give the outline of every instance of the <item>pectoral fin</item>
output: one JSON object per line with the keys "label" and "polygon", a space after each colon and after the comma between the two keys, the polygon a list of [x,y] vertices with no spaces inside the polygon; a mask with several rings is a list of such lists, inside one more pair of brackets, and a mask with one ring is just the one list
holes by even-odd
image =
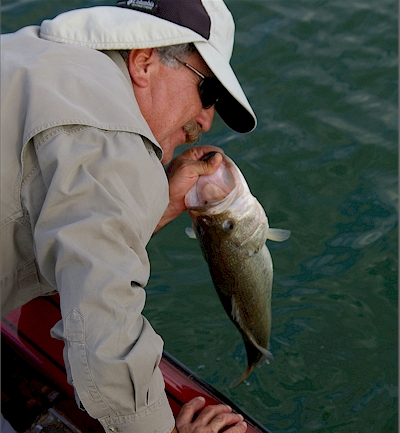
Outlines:
{"label": "pectoral fin", "polygon": [[275,241],[280,242],[284,241],[288,239],[292,231],[288,230],[273,228],[269,228],[268,231],[267,239],[269,239]]}

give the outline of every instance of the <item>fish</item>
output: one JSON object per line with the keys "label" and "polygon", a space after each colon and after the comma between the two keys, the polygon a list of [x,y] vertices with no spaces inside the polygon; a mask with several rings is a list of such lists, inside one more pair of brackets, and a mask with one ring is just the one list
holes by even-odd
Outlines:
{"label": "fish", "polygon": [[[186,230],[189,237],[196,237],[205,260],[207,263],[214,287],[225,311],[242,336],[247,356],[247,367],[241,376],[230,384],[230,388],[236,387],[247,379],[256,365],[273,360],[273,356],[269,349],[269,344],[271,329],[271,301],[273,274],[273,266],[271,256],[265,240],[284,241],[292,234],[289,230],[270,228],[267,216],[261,204],[251,193],[245,178],[235,163],[227,155],[223,154],[223,162],[214,174],[200,176],[195,184],[185,195],[185,203],[192,221],[192,229]],[[211,158],[216,152],[211,152],[203,156],[203,159]]]}

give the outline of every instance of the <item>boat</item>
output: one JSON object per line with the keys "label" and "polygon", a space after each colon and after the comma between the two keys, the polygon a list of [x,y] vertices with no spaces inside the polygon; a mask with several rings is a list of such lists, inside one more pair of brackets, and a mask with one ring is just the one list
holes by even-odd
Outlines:
{"label": "boat", "polygon": [[[99,422],[76,406],[73,387],[68,383],[63,358],[63,342],[52,338],[49,331],[61,317],[58,294],[36,298],[5,316],[1,324],[2,350],[2,413],[19,432],[32,432],[105,433]],[[196,396],[204,396],[207,405],[223,403],[231,406],[234,412],[241,414],[248,425],[247,433],[271,433],[268,429],[214,388],[203,380],[164,350],[160,366],[164,378],[166,393],[175,417],[183,405]],[[58,427],[51,429],[51,425]]]}

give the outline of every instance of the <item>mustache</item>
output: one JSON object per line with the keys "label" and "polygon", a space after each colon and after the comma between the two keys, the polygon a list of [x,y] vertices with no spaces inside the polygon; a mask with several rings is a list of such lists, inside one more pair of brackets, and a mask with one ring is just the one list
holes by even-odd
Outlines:
{"label": "mustache", "polygon": [[186,142],[188,144],[192,144],[200,139],[202,134],[201,132],[201,128],[200,126],[196,121],[192,120],[185,124],[183,128],[184,132],[185,132],[187,137]]}

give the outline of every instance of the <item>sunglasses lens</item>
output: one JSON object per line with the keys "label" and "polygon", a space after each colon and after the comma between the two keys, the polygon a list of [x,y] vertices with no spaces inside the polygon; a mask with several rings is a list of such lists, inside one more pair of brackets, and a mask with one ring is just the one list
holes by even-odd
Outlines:
{"label": "sunglasses lens", "polygon": [[207,109],[216,103],[220,96],[221,90],[221,85],[217,78],[211,77],[206,77],[201,81],[199,85],[200,95],[203,107],[203,108]]}

